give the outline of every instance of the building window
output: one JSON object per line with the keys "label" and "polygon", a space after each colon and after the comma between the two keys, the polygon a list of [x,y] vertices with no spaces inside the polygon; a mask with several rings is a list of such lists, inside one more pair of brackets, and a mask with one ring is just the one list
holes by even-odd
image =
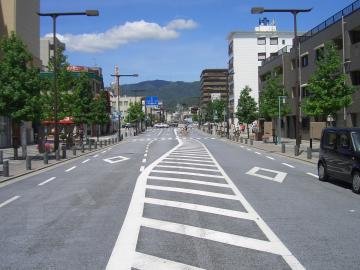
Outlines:
{"label": "building window", "polygon": [[271,37],[270,40],[270,45],[278,45],[278,37]]}
{"label": "building window", "polygon": [[258,45],[266,45],[266,37],[258,37],[257,42]]}
{"label": "building window", "polygon": [[360,42],[360,30],[354,30],[349,32],[351,41],[352,45],[353,44]]}
{"label": "building window", "polygon": [[308,66],[308,54],[307,54],[301,57],[301,66],[304,67]]}
{"label": "building window", "polygon": [[270,57],[273,57],[278,56],[278,53],[276,52],[274,53],[270,53]]}
{"label": "building window", "polygon": [[351,80],[353,85],[360,85],[360,70],[356,70],[358,71],[352,71],[350,74]]}
{"label": "building window", "polygon": [[282,43],[284,46],[286,43],[286,42],[283,38]]}
{"label": "building window", "polygon": [[262,61],[266,59],[266,53],[258,53],[258,61]]}
{"label": "building window", "polygon": [[128,101],[124,101],[124,106],[128,106]]}
{"label": "building window", "polygon": [[119,106],[122,106],[123,104],[123,102],[121,101],[119,101]]}
{"label": "building window", "polygon": [[309,94],[306,86],[302,86],[304,87],[301,87],[301,97],[304,98],[309,96]]}

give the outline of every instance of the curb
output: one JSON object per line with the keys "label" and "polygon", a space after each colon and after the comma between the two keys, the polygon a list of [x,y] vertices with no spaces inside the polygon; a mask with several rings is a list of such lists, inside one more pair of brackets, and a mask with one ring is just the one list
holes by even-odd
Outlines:
{"label": "curb", "polygon": [[[266,151],[264,152],[275,154],[280,156],[285,157],[292,159],[299,160],[297,161],[301,161],[314,165],[318,164],[317,163],[312,161],[291,156],[285,155],[283,153],[279,152],[275,152],[264,149],[260,147],[257,147],[253,145],[248,144],[244,144],[238,143],[226,138],[227,137],[219,137],[218,135],[214,135],[210,134],[213,136],[219,139],[223,139],[223,141],[233,143],[231,144],[240,145],[246,145],[250,148],[254,148],[259,150]],[[204,134],[209,134],[199,130],[197,130]]]}
{"label": "curb", "polygon": [[52,164],[49,164],[45,166],[35,169],[30,170],[26,172],[13,176],[7,178],[3,180],[0,180],[0,184],[3,183],[7,182],[11,180],[37,172],[48,168],[57,165],[85,156],[108,148],[112,146],[118,145],[125,142],[124,140],[122,141],[117,143],[109,146],[94,150],[90,151],[91,152],[81,154],[77,156],[61,160]]}

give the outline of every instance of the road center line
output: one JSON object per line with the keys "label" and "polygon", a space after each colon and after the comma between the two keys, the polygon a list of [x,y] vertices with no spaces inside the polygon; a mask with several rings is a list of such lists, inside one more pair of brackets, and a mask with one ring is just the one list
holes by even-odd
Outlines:
{"label": "road center line", "polygon": [[74,166],[66,170],[65,171],[65,172],[69,172],[75,169],[77,167],[75,166]]}
{"label": "road center line", "polygon": [[85,159],[87,160],[82,161],[83,164],[91,160],[89,159]]}
{"label": "road center line", "polygon": [[292,168],[296,168],[294,166],[286,163],[280,163],[286,166]]}
{"label": "road center line", "polygon": [[21,197],[19,196],[15,196],[11,198],[0,204],[0,208],[1,208],[18,199],[19,198]]}
{"label": "road center line", "polygon": [[38,184],[38,186],[41,186],[49,182],[54,180],[55,178],[56,180],[56,177],[52,177]]}
{"label": "road center line", "polygon": [[147,157],[147,153],[146,154],[145,152],[144,157]]}

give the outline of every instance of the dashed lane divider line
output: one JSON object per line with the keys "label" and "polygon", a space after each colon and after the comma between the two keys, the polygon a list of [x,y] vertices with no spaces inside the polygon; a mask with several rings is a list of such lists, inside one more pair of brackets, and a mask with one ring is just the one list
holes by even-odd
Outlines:
{"label": "dashed lane divider line", "polygon": [[1,208],[20,198],[20,196],[15,196],[7,200],[0,204],[0,208]]}

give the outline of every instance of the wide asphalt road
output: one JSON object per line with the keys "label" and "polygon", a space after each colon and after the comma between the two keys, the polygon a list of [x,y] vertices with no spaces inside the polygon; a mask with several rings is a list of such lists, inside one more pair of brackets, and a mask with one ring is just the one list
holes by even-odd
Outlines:
{"label": "wide asphalt road", "polygon": [[360,196],[353,194],[349,188],[339,183],[324,183],[317,180],[315,166],[213,137],[192,129],[186,137],[178,131],[170,128],[149,130],[143,134],[116,145],[62,164],[40,173],[0,185],[0,269],[154,269],[359,269],[358,260],[360,208]]}

